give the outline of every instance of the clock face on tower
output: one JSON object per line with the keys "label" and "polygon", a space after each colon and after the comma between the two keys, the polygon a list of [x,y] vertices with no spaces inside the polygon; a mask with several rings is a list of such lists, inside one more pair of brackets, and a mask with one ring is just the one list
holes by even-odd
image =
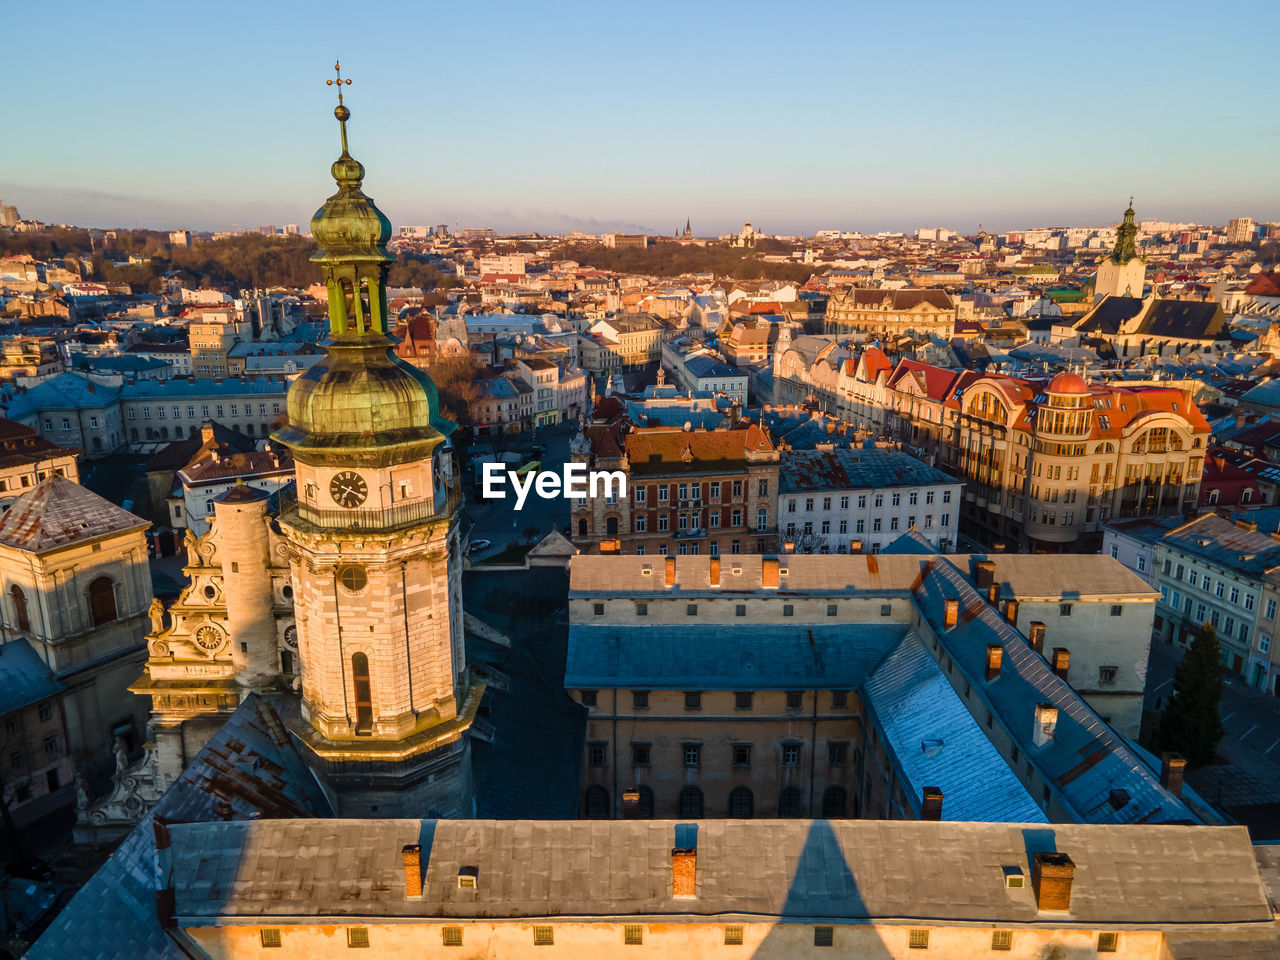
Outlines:
{"label": "clock face on tower", "polygon": [[350,509],[360,506],[368,497],[368,485],[360,473],[348,470],[337,473],[330,482],[330,493],[334,501],[344,508]]}

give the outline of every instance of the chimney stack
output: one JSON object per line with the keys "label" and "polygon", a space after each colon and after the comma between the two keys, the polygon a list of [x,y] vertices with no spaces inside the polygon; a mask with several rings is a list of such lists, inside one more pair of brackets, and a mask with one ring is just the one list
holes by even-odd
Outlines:
{"label": "chimney stack", "polygon": [[625,788],[622,794],[622,818],[628,820],[639,819],[639,789],[635,787]]}
{"label": "chimney stack", "polygon": [[786,554],[795,554],[795,543],[791,540],[786,540],[783,545],[783,552]]}
{"label": "chimney stack", "polygon": [[225,800],[220,800],[215,806],[214,811],[219,820],[224,821],[229,821],[233,819],[233,809],[230,803]]}
{"label": "chimney stack", "polygon": [[417,844],[407,844],[402,847],[402,855],[405,878],[406,898],[421,898],[423,889],[423,882],[421,866],[421,847]]}
{"label": "chimney stack", "polygon": [[997,604],[999,596],[1000,587],[998,583],[992,581],[987,588],[987,600],[993,607]]}
{"label": "chimney stack", "polygon": [[1176,797],[1181,797],[1186,763],[1185,757],[1173,752],[1167,751],[1162,753],[1161,758],[1162,762],[1160,780],[1163,787]]}
{"label": "chimney stack", "polygon": [[850,554],[860,554],[863,550],[863,541],[859,539],[854,539],[850,541]]}
{"label": "chimney stack", "polygon": [[1037,909],[1041,911],[1070,911],[1071,891],[1075,865],[1069,856],[1064,853],[1034,853],[1032,869],[1032,884],[1036,895]]}
{"label": "chimney stack", "polygon": [[989,682],[999,676],[1001,671],[1003,654],[1003,647],[999,644],[987,644],[986,679]]}
{"label": "chimney stack", "polygon": [[938,786],[923,786],[922,791],[921,821],[940,821],[942,817],[942,812],[944,796],[943,792]]}
{"label": "chimney stack", "polygon": [[959,602],[957,598],[948,598],[945,600],[944,619],[944,630],[949,630],[954,628],[958,624]]}
{"label": "chimney stack", "polygon": [[673,896],[679,898],[691,898],[696,896],[696,861],[697,853],[696,848],[672,848],[672,857]]}
{"label": "chimney stack", "polygon": [[766,556],[762,558],[762,586],[765,588],[778,588],[780,583],[780,573],[779,575],[780,563],[779,558]]}
{"label": "chimney stack", "polygon": [[981,560],[976,562],[975,567],[975,583],[978,590],[983,591],[987,590],[994,581],[995,569],[995,562],[987,560]]}
{"label": "chimney stack", "polygon": [[709,582],[711,587],[718,587],[720,584],[720,564],[721,562],[719,557],[711,557],[709,563]]}
{"label": "chimney stack", "polygon": [[1053,649],[1052,666],[1054,673],[1065,681],[1068,677],[1070,660],[1070,651],[1066,648],[1058,647]]}
{"label": "chimney stack", "polygon": [[1029,630],[1028,639],[1032,648],[1038,653],[1043,653],[1045,634],[1045,624],[1040,621],[1032,621],[1029,625]]}
{"label": "chimney stack", "polygon": [[1035,707],[1035,728],[1033,734],[1033,740],[1036,747],[1040,747],[1052,741],[1055,735],[1058,716],[1058,709],[1050,703],[1042,702]]}
{"label": "chimney stack", "polygon": [[1005,602],[1005,617],[1008,623],[1016,626],[1018,610],[1018,603],[1015,599],[1010,599]]}
{"label": "chimney stack", "polygon": [[676,562],[674,556],[667,556],[664,563],[665,575],[665,587],[672,588],[675,582],[675,572]]}

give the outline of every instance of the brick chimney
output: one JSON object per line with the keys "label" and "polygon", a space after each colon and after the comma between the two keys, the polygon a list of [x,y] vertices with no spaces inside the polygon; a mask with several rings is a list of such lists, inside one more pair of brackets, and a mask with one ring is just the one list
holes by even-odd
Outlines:
{"label": "brick chimney", "polygon": [[673,896],[679,898],[691,898],[696,896],[696,865],[697,853],[696,848],[672,848],[672,864]]}
{"label": "brick chimney", "polygon": [[423,882],[421,866],[421,847],[417,844],[407,844],[402,847],[402,856],[405,879],[406,898],[421,898],[423,889]]}
{"label": "brick chimney", "polygon": [[948,598],[945,600],[944,617],[944,630],[949,630],[954,628],[958,624],[959,602],[957,598]]}
{"label": "brick chimney", "polygon": [[986,671],[986,680],[989,682],[999,676],[1001,671],[1003,655],[1003,647],[999,644],[987,644]]}
{"label": "brick chimney", "polygon": [[987,601],[994,607],[997,603],[999,598],[1000,586],[997,582],[991,582],[987,588]]}
{"label": "brick chimney", "polygon": [[1064,853],[1034,853],[1032,868],[1032,883],[1036,897],[1037,909],[1041,911],[1070,911],[1071,891],[1075,865],[1069,856]]}
{"label": "brick chimney", "polygon": [[778,588],[780,583],[780,562],[778,557],[769,557],[767,556],[762,558],[762,586],[765,588]]}
{"label": "brick chimney", "polygon": [[665,587],[672,588],[675,582],[675,577],[676,561],[674,556],[667,556],[664,563],[665,577]]}
{"label": "brick chimney", "polygon": [[1015,599],[1010,599],[1005,602],[1005,617],[1008,623],[1016,625],[1018,610],[1018,603]]}
{"label": "brick chimney", "polygon": [[1181,796],[1186,763],[1185,758],[1174,752],[1166,751],[1161,754],[1161,771],[1160,778],[1162,786],[1177,798]]}
{"label": "brick chimney", "polygon": [[921,821],[941,821],[944,796],[942,789],[935,786],[926,786],[922,788]]}
{"label": "brick chimney", "polygon": [[1053,649],[1052,662],[1052,668],[1055,674],[1064,680],[1068,679],[1070,660],[1070,652],[1068,648],[1057,647]]}
{"label": "brick chimney", "polygon": [[786,540],[783,545],[783,552],[786,554],[795,554],[795,542],[791,540]]}
{"label": "brick chimney", "polygon": [[854,539],[850,541],[850,554],[860,554],[863,550],[863,541],[859,539]]}
{"label": "brick chimney", "polygon": [[975,567],[975,583],[978,590],[983,591],[987,590],[994,580],[995,570],[995,562],[987,560],[981,560],[976,562]]}
{"label": "brick chimney", "polygon": [[621,553],[621,542],[619,538],[602,538],[599,544],[599,550],[602,555],[616,555]]}
{"label": "brick chimney", "polygon": [[712,557],[709,561],[709,582],[711,586],[716,587],[720,585],[720,557]]}
{"label": "brick chimney", "polygon": [[202,444],[208,444],[214,441],[214,426],[212,420],[204,420],[201,425],[201,430]]}
{"label": "brick chimney", "polygon": [[1042,702],[1035,707],[1035,725],[1033,733],[1033,739],[1035,746],[1040,747],[1052,741],[1055,735],[1058,716],[1058,709],[1050,703]]}
{"label": "brick chimney", "polygon": [[1043,653],[1045,634],[1045,624],[1040,621],[1032,621],[1029,625],[1028,639],[1033,649],[1038,653]]}

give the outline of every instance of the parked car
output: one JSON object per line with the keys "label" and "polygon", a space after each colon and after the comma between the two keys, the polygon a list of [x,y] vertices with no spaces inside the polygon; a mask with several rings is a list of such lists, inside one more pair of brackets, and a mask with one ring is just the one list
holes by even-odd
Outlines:
{"label": "parked car", "polygon": [[485,539],[478,539],[470,542],[468,549],[468,553],[478,553],[488,549],[492,546],[492,541]]}

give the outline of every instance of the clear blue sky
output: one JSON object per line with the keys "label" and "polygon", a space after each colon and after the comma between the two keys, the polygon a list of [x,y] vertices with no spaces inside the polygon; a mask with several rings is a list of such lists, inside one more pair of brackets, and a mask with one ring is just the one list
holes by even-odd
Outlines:
{"label": "clear blue sky", "polygon": [[501,230],[635,229],[671,233],[691,215],[696,234],[713,235],[749,220],[768,232],[901,229],[937,224],[964,229],[1112,222],[1134,192],[1140,217],[1220,223],[1239,215],[1280,220],[1280,102],[1275,94],[1275,7],[1262,2],[884,3],[503,3],[97,2],[12,3],[4,12],[5,147],[0,152],[0,195],[29,217],[90,225],[214,228],[303,223],[333,188],[327,168],[338,152],[333,90],[324,85],[336,57],[350,77],[351,148],[368,170],[365,187],[395,224],[491,225]]}

